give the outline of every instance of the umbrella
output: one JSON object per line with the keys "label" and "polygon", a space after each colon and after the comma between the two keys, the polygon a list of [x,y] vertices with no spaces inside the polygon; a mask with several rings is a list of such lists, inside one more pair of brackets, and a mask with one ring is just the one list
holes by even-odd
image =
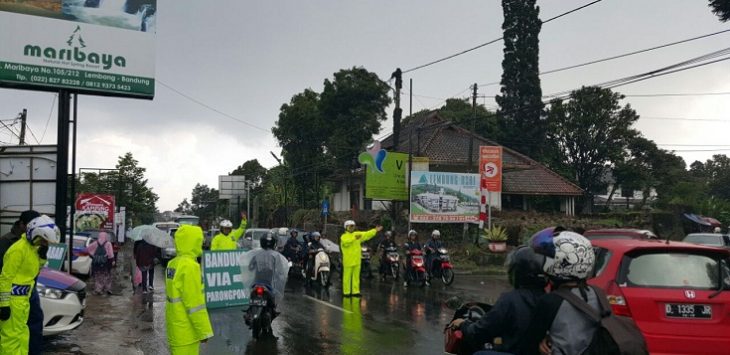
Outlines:
{"label": "umbrella", "polygon": [[162,248],[167,248],[174,247],[174,242],[172,238],[168,233],[153,226],[147,225],[143,225],[133,229],[131,235],[131,239],[136,240],[142,239],[148,243],[155,246]]}

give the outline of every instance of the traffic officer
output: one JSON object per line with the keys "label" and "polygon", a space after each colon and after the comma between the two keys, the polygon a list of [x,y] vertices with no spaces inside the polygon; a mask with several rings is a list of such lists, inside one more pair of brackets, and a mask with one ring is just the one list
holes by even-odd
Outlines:
{"label": "traffic officer", "polygon": [[244,233],[247,227],[247,220],[245,212],[241,212],[241,222],[238,229],[232,230],[233,224],[228,220],[224,220],[220,222],[220,232],[212,239],[211,246],[211,251],[222,250],[234,250],[238,248],[237,243],[238,241]]}
{"label": "traffic officer", "polygon": [[200,264],[195,260],[202,255],[203,231],[199,226],[183,225],[176,231],[174,238],[177,256],[168,262],[166,273],[166,302],[165,313],[168,342],[170,346],[172,355],[192,355],[199,354],[200,343],[205,342],[214,335],[206,307]]}
{"label": "traffic officer", "polygon": [[35,280],[40,271],[40,267],[45,264],[49,243],[58,243],[60,238],[60,231],[50,217],[43,215],[33,219],[28,223],[26,233],[8,249],[3,259],[3,266],[0,275],[0,354],[29,354],[30,331],[27,324],[30,312],[30,296],[34,288]]}
{"label": "traffic officer", "polygon": [[365,232],[355,232],[355,222],[351,220],[347,220],[344,224],[345,232],[341,235],[340,240],[343,268],[343,297],[349,297],[353,296],[358,297],[360,296],[359,286],[360,282],[361,252],[361,243],[373,238],[383,227],[379,225],[375,228]]}

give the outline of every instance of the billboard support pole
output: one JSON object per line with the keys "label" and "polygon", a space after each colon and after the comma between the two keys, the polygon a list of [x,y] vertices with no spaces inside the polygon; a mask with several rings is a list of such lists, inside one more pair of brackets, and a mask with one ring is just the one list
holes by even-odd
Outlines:
{"label": "billboard support pole", "polygon": [[[74,233],[75,225],[76,203],[75,204],[76,188],[76,172],[77,132],[78,94],[76,93],[73,98],[73,130],[72,149],[73,151],[71,159],[72,163],[71,172],[71,184],[70,188],[71,192],[70,195],[72,200],[70,214],[69,241],[69,251],[72,251],[72,242]],[[68,261],[69,263],[68,272],[71,273],[72,257],[72,252],[68,253]]]}
{"label": "billboard support pole", "polygon": [[[57,155],[55,201],[55,221],[60,230],[61,240],[65,242],[66,230],[66,217],[68,173],[69,127],[70,105],[70,91],[63,89],[59,90],[58,109],[57,148]],[[68,241],[70,249],[72,247],[72,237]]]}

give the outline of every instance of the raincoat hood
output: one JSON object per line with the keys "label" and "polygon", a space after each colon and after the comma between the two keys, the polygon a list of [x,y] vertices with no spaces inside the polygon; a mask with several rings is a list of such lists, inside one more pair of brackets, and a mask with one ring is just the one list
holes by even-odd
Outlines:
{"label": "raincoat hood", "polygon": [[195,258],[202,256],[202,246],[204,237],[202,229],[198,226],[188,225],[182,225],[175,233],[174,239],[176,250],[178,256],[189,256]]}

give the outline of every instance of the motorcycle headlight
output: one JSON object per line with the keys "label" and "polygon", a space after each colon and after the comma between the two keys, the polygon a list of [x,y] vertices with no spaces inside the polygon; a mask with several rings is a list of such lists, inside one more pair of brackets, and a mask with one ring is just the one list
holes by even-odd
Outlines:
{"label": "motorcycle headlight", "polygon": [[367,252],[367,248],[365,247],[361,247],[361,251],[363,252]]}
{"label": "motorcycle headlight", "polygon": [[67,292],[54,288],[47,287],[41,283],[37,284],[37,291],[40,297],[43,297],[51,299],[62,299],[66,296]]}

